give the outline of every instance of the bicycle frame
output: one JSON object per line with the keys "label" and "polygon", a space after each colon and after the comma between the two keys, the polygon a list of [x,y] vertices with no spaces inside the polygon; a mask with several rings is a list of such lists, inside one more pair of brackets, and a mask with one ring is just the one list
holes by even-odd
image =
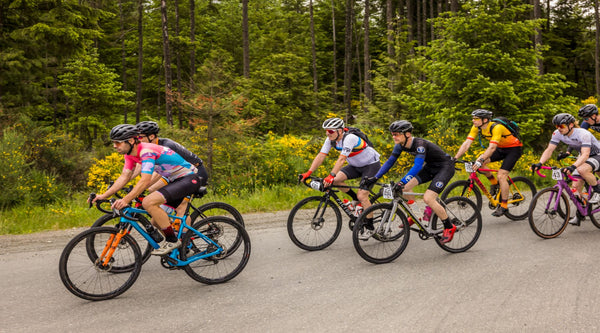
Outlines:
{"label": "bicycle frame", "polygon": [[[489,200],[493,205],[498,205],[501,200],[501,192],[499,189],[494,198],[487,188],[479,178],[478,173],[489,172],[496,173],[499,171],[494,169],[480,168],[476,171],[472,171],[472,162],[465,162],[465,169],[469,174],[470,189],[475,183],[482,192]],[[520,196],[520,199],[514,200],[513,196],[509,195],[508,204],[514,203],[515,202],[522,201],[524,197],[510,176],[508,176],[509,192],[512,186]]]}

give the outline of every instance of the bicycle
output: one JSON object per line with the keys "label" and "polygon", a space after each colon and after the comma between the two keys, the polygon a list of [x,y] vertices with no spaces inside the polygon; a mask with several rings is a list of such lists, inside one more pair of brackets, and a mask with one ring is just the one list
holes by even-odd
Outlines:
{"label": "bicycle", "polygon": [[[62,281],[68,291],[81,298],[94,301],[110,299],[123,293],[133,285],[140,273],[143,262],[140,248],[137,241],[130,235],[130,229],[135,229],[155,250],[160,246],[140,223],[144,223],[142,217],[148,213],[144,210],[132,207],[127,207],[114,213],[120,215],[120,223],[115,227],[101,227],[91,228],[75,236],[65,247],[60,257],[59,272]],[[231,280],[243,270],[249,259],[251,248],[249,236],[244,227],[231,218],[220,216],[213,216],[194,222],[192,226],[187,223],[189,207],[182,217],[168,215],[173,219],[178,219],[182,222],[176,236],[182,241],[182,245],[167,255],[161,257],[161,264],[167,269],[183,269],[194,280],[207,284],[217,284]]]}
{"label": "bicycle", "polygon": [[[495,209],[500,205],[501,199],[501,192],[499,188],[496,193],[491,194],[479,178],[478,173],[485,172],[498,172],[498,170],[480,168],[476,171],[473,171],[473,162],[459,160],[455,163],[463,163],[466,171],[469,175],[468,180],[459,180],[449,184],[439,197],[443,200],[449,197],[458,196],[466,197],[473,200],[476,204],[478,209],[481,211],[483,202],[481,192],[488,198],[488,205],[491,210]],[[537,190],[532,181],[525,177],[518,176],[513,178],[508,176],[509,189],[508,206],[508,210],[505,215],[512,220],[521,220],[527,218],[530,203]]]}
{"label": "bicycle", "polygon": [[[287,228],[288,234],[293,243],[302,249],[309,251],[315,251],[324,249],[331,245],[338,237],[342,227],[342,216],[340,212],[340,208],[350,219],[348,225],[352,231],[357,217],[357,212],[350,210],[337,195],[335,188],[358,188],[358,186],[333,185],[326,188],[324,187],[322,178],[312,176],[306,178],[303,182],[304,185],[324,193],[320,196],[310,196],[298,202],[291,210],[287,222]],[[381,196],[381,194],[370,191],[370,199],[371,203],[376,202]]]}
{"label": "bicycle", "polygon": [[[209,202],[197,207],[192,204],[192,198],[188,196],[188,206],[193,212],[189,216],[191,220],[188,224],[192,225],[196,222],[209,216],[224,216],[232,218],[242,226],[245,226],[244,220],[240,212],[232,206],[223,202]],[[106,210],[98,206],[97,208],[105,214],[96,220],[91,227],[97,227],[111,225],[117,225],[120,221],[120,216],[116,214],[111,210]],[[142,253],[142,260],[144,264],[150,258],[153,248],[148,242]],[[147,232],[152,229],[150,221],[143,216],[140,216],[140,222],[145,227]],[[139,244],[143,244],[146,240],[137,232],[132,235]],[[206,195],[207,191],[206,187],[202,187],[200,191],[193,198],[199,199]],[[134,207],[140,208],[143,198],[142,194],[138,198],[134,199]],[[133,187],[131,185],[122,189],[124,193],[128,193]],[[116,197],[123,198],[120,194],[115,194]],[[93,193],[91,193],[89,202],[91,202]],[[179,219],[173,220],[173,222],[179,222]]]}
{"label": "bicycle", "polygon": [[[402,187],[392,183],[382,185],[383,198],[392,200],[391,202],[375,204],[365,210],[358,219],[354,227],[352,237],[354,246],[359,255],[367,261],[376,264],[388,263],[399,257],[408,245],[411,230],[418,233],[420,239],[424,240],[433,239],[444,250],[453,253],[463,252],[471,248],[477,241],[482,231],[482,218],[480,212],[475,203],[464,197],[453,197],[442,200],[438,197],[436,201],[443,206],[452,222],[457,228],[451,242],[442,243],[441,238],[444,227],[437,215],[432,213],[429,222],[421,220],[417,215],[403,195],[410,195],[421,196],[425,193],[403,192]],[[373,220],[374,234],[366,240],[359,238],[365,229],[366,215],[373,213]],[[408,220],[408,216],[415,223],[411,226]]]}
{"label": "bicycle", "polygon": [[[566,229],[571,211],[571,204],[575,207],[577,216],[582,219],[588,215],[594,226],[600,229],[600,205],[592,210],[592,205],[587,203],[587,199],[580,197],[573,192],[568,184],[570,180],[582,179],[579,177],[574,177],[566,174],[558,167],[554,167],[542,166],[541,169],[552,170],[552,179],[557,182],[554,186],[543,189],[535,195],[530,205],[529,224],[533,232],[540,237],[545,239],[549,239],[557,237]],[[588,192],[590,196],[593,192],[592,187],[588,185]],[[546,178],[546,175],[541,174],[539,170],[535,170],[540,177]]]}

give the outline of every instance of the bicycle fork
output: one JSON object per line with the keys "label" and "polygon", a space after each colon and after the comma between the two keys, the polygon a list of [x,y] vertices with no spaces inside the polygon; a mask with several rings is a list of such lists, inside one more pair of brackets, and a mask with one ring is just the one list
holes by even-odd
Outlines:
{"label": "bicycle fork", "polygon": [[118,233],[114,234],[111,234],[98,260],[99,264],[101,262],[103,266],[108,266],[117,247],[120,243],[121,240],[127,232],[126,229],[120,229]]}

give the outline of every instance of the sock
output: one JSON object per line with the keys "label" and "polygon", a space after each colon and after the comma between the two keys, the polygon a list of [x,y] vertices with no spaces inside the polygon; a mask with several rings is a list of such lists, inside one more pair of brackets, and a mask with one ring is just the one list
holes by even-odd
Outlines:
{"label": "sock", "polygon": [[171,225],[168,227],[162,230],[162,231],[165,236],[166,241],[169,242],[173,243],[177,242],[177,237]]}
{"label": "sock", "polygon": [[491,185],[495,185],[499,183],[498,182],[496,178],[495,178],[493,174],[487,177],[490,182]]}
{"label": "sock", "polygon": [[506,208],[507,208],[507,201],[509,200],[505,199],[501,199],[501,207]]}
{"label": "sock", "polygon": [[359,201],[356,194],[353,189],[351,189],[345,194],[348,194],[353,200],[354,201]]}
{"label": "sock", "polygon": [[371,230],[375,229],[374,228],[373,222],[374,224],[373,218],[367,218],[366,217],[365,222],[364,226],[368,229]]}
{"label": "sock", "polygon": [[453,226],[453,224],[451,223],[449,218],[448,218],[444,220],[442,220],[442,224],[443,223],[445,229],[451,229]]}

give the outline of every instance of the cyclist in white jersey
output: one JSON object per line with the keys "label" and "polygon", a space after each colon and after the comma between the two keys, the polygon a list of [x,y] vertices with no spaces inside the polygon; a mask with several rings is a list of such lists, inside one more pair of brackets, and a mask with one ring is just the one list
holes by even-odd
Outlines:
{"label": "cyclist in white jersey", "polygon": [[[332,147],[341,153],[329,175],[323,180],[326,187],[332,184],[339,185],[345,185],[344,181],[348,179],[354,179],[374,176],[380,168],[380,154],[363,139],[356,135],[348,132],[343,120],[339,118],[330,118],[323,123],[322,127],[327,133],[327,137],[320,151],[314,159],[308,171],[301,175],[301,180],[306,179],[323,163]],[[369,187],[361,185],[357,193],[350,189],[343,188],[339,189],[349,194],[355,202],[359,200],[364,210],[371,206],[369,199]],[[344,166],[347,161],[348,165]]]}
{"label": "cyclist in white jersey", "polygon": [[[542,154],[538,163],[532,164],[531,168],[534,171],[539,169],[541,165],[550,159],[558,144],[562,142],[568,145],[569,149],[578,151],[579,155],[575,162],[570,166],[563,168],[566,173],[571,174],[576,172],[589,184],[593,187],[593,191],[588,202],[591,204],[597,204],[600,200],[600,187],[594,174],[596,171],[600,170],[600,142],[587,130],[577,127],[575,117],[567,113],[562,113],[555,115],[552,121],[556,128],[546,149]],[[576,215],[568,222],[577,226],[580,222]],[[583,181],[578,181],[574,186],[577,190],[581,192]]]}

